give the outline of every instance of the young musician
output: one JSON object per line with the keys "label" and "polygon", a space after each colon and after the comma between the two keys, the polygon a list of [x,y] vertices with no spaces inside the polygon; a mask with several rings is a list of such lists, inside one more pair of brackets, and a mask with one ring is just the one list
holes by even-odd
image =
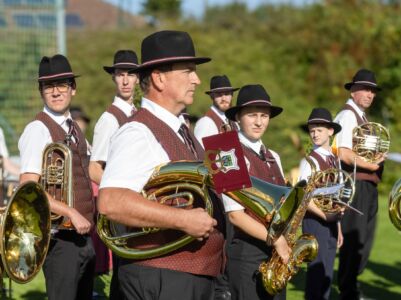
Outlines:
{"label": "young musician", "polygon": [[76,93],[76,76],[73,72],[67,58],[59,54],[52,57],[43,57],[39,66],[39,90],[44,106],[43,111],[38,113],[35,119],[26,126],[18,144],[21,158],[21,168],[20,183],[32,180],[39,182],[42,175],[42,158],[45,147],[52,142],[59,142],[67,144],[72,152],[72,174],[74,202],[73,207],[68,206],[63,202],[57,200],[48,194],[51,212],[69,218],[73,226],[73,230],[54,229],[43,269],[46,282],[46,291],[49,299],[78,299],[92,299],[93,284],[95,263],[95,254],[90,236],[94,223],[94,206],[88,168],[89,162],[87,144],[84,136],[75,121],[72,121],[69,109],[72,98]]}
{"label": "young musician", "polygon": [[[273,246],[284,261],[288,261],[291,250],[283,236],[273,241],[267,239],[268,233],[266,227],[258,221],[241,205],[229,198],[223,197],[226,212],[234,227],[234,236],[228,248],[228,274],[232,300],[247,299],[285,299],[285,291],[274,297],[269,295],[264,289],[261,279],[258,275],[258,268],[261,263],[269,259]],[[240,128],[239,137],[244,152],[250,175],[271,183],[285,185],[280,159],[277,153],[265,147],[261,139],[269,124],[270,120],[282,112],[282,108],[272,105],[269,95],[261,85],[246,85],[240,89],[237,100],[237,104],[226,111],[225,115],[230,120],[238,122]]]}
{"label": "young musician", "polygon": [[[310,300],[329,299],[333,274],[334,261],[337,247],[341,247],[343,240],[341,232],[341,226],[338,221],[342,213],[334,214],[329,214],[324,212],[311,200],[302,224],[303,233],[307,233],[313,235],[317,239],[319,247],[317,256],[314,261],[308,264],[306,278],[305,299]],[[323,108],[314,108],[311,113],[306,124],[302,126],[303,130],[309,133],[313,145],[313,149],[309,155],[309,159],[312,161],[315,172],[331,168],[338,168],[337,157],[331,152],[330,139],[333,135],[342,130],[339,124],[332,122],[332,117],[329,111]],[[300,164],[300,175],[299,180],[308,180],[312,174],[312,167],[306,159],[303,159]]]}

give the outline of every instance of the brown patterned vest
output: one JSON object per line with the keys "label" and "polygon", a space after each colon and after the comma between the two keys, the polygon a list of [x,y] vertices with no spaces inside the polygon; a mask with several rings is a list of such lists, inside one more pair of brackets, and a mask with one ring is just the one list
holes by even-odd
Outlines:
{"label": "brown patterned vest", "polygon": [[[220,199],[214,196],[213,201],[214,218],[218,221],[218,227],[210,234],[209,238],[201,242],[195,241],[186,246],[164,256],[146,260],[136,261],[137,264],[160,268],[164,268],[184,272],[200,275],[217,276],[221,271],[222,266],[224,238],[223,234],[224,222]],[[140,122],[147,126],[161,145],[168,155],[171,161],[186,160],[195,160],[195,156],[179,138],[175,132],[170,127],[147,110],[142,108],[134,116],[130,118],[130,121]],[[154,235],[150,238],[146,236],[141,242],[136,242],[136,246],[162,245],[178,236],[182,236],[185,233],[171,230],[166,230]],[[203,160],[204,152],[202,147],[190,131],[190,135],[195,145],[199,158]],[[193,206],[204,206],[198,198]]]}
{"label": "brown patterned vest", "polygon": [[116,106],[114,105],[110,105],[107,109],[106,111],[114,116],[118,122],[119,126],[120,127],[129,121],[129,117],[127,117],[125,113]]}
{"label": "brown patterned vest", "polygon": [[[224,132],[226,131],[224,130],[223,129],[223,125],[226,124],[216,113],[212,108],[208,108],[210,109],[205,113],[205,116],[209,117],[215,124],[217,128],[219,133]],[[228,120],[228,124],[230,125],[231,129],[237,131],[238,129],[236,123],[230,120]]]}
{"label": "brown patterned vest", "polygon": [[318,163],[319,167],[319,169],[323,171],[332,167],[336,168],[337,167],[337,162],[335,159],[335,162],[333,166],[329,164],[326,160],[323,159],[321,155],[320,155],[314,150],[313,149],[309,155],[309,156],[314,158]]}
{"label": "brown patterned vest", "polygon": [[[85,137],[79,127],[74,121],[78,136],[79,144],[72,143],[70,146],[72,153],[72,164],[73,184],[74,208],[89,221],[94,225],[94,215],[95,207],[92,195],[92,187],[88,171],[89,161],[89,157],[87,153],[87,146]],[[53,142],[58,142],[65,143],[65,137],[66,133],[60,125],[56,123],[53,119],[44,112],[40,112],[36,116],[35,120],[39,120],[48,128]]]}
{"label": "brown patterned vest", "polygon": [[[381,180],[381,175],[383,171],[383,164],[381,164],[380,168],[376,171],[372,171],[368,170],[358,167],[356,169],[356,179],[359,180],[363,180],[370,181],[376,184],[380,182]],[[358,126],[364,123],[366,123],[365,122],[351,105],[346,104],[343,109],[344,110],[349,110],[353,112],[357,120],[357,122]],[[353,165],[349,165],[342,161],[342,165],[343,169],[351,174],[353,174],[354,170],[354,166]]]}

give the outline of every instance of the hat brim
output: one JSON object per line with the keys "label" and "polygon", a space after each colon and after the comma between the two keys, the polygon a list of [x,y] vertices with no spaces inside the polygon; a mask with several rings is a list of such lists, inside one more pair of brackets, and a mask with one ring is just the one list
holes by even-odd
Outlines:
{"label": "hat brim", "polygon": [[342,128],[341,125],[335,122],[324,122],[320,121],[318,122],[310,122],[306,124],[300,125],[301,129],[307,133],[309,133],[309,125],[316,124],[328,125],[326,126],[334,130],[334,134],[336,134],[341,131]]}
{"label": "hat brim", "polygon": [[374,84],[364,83],[359,83],[349,82],[345,84],[344,83],[344,87],[346,90],[350,90],[353,85],[356,84],[358,85],[370,87],[378,91],[380,91],[383,89],[379,86]]}
{"label": "hat brim", "polygon": [[255,105],[250,104],[252,105],[235,106],[228,109],[225,113],[226,116],[229,120],[236,121],[236,114],[242,109],[246,107],[253,107],[251,106],[258,107],[265,107],[270,108],[270,119],[271,119],[277,116],[282,113],[283,109],[283,108],[276,106],[272,106],[267,104],[265,105],[261,104]]}
{"label": "hat brim", "polygon": [[70,75],[51,76],[47,76],[38,78],[38,82],[49,82],[58,81],[66,79],[74,79],[79,77],[82,75],[76,75],[74,74],[72,75],[68,74]]}
{"label": "hat brim", "polygon": [[211,58],[205,57],[169,57],[171,58],[167,58],[155,60],[143,63],[144,64],[139,65],[139,67],[134,71],[139,73],[159,66],[176,63],[185,62],[192,62],[198,65],[199,64],[207,63],[207,62],[211,61]]}
{"label": "hat brim", "polygon": [[115,70],[118,69],[126,70],[130,73],[136,73],[137,68],[138,70],[139,65],[135,67],[136,66],[128,65],[121,65],[117,67],[113,66],[103,66],[104,71],[105,71],[110,74],[114,74]]}
{"label": "hat brim", "polygon": [[222,88],[218,88],[207,91],[204,93],[210,95],[211,93],[218,92],[233,92],[239,90],[239,88],[228,87],[224,87]]}

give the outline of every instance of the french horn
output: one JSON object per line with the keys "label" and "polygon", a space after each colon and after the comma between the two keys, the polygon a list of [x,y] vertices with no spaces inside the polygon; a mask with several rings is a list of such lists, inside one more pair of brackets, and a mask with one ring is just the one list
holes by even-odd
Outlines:
{"label": "french horn", "polygon": [[397,180],[397,181],[394,185],[390,193],[389,198],[389,216],[391,221],[396,228],[400,231],[401,231],[401,178]]}
{"label": "french horn", "polygon": [[371,122],[367,122],[358,126],[353,129],[352,136],[352,149],[354,153],[355,153],[367,162],[371,163],[375,163],[383,157],[383,155],[388,153],[390,145],[390,134],[387,128],[382,125],[378,123]]}
{"label": "french horn", "polygon": [[40,270],[45,259],[47,252],[50,239],[50,208],[46,194],[42,187],[37,182],[29,181],[18,187],[10,199],[7,206],[0,209],[0,232],[1,240],[0,244],[1,264],[1,275],[7,275],[12,280],[18,283],[26,283],[33,279]]}

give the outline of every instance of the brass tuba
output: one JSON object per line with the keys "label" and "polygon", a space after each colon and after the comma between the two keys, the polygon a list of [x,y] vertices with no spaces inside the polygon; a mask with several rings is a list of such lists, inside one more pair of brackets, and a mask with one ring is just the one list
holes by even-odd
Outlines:
{"label": "brass tuba", "polygon": [[367,162],[374,163],[378,161],[384,154],[388,153],[390,145],[390,135],[388,129],[382,125],[378,123],[371,122],[367,122],[358,126],[353,129],[353,144],[352,149],[354,153],[355,153]]}
{"label": "brass tuba", "polygon": [[401,179],[398,179],[396,183],[394,185],[390,193],[389,198],[389,216],[391,221],[396,228],[401,231]]}
{"label": "brass tuba", "polygon": [[7,206],[0,209],[0,234],[1,240],[0,245],[1,261],[0,272],[2,277],[4,272],[14,281],[18,283],[26,283],[33,279],[35,275],[39,272],[46,256],[50,239],[50,208],[46,194],[41,186],[37,182],[29,181],[18,187],[12,196]]}
{"label": "brass tuba", "polygon": [[317,207],[321,209],[324,213],[335,214],[340,212],[344,208],[351,208],[350,205],[353,199],[355,191],[355,186],[354,181],[350,174],[345,171],[341,169],[335,168],[331,168],[324,170],[319,170],[318,172],[316,166],[312,159],[311,160],[308,156],[304,157],[311,167],[311,180],[313,180],[313,187],[318,188],[327,187],[339,185],[343,185],[343,187],[340,191],[341,194],[337,195],[332,194],[324,195],[318,195],[314,196],[312,200]]}
{"label": "brass tuba", "polygon": [[[208,188],[213,188],[213,183],[208,168],[200,162],[180,161],[158,166],[141,193],[151,201],[158,201],[162,203],[175,202],[174,206],[179,207],[191,205],[194,195],[199,195],[203,199],[205,209],[211,214],[213,209],[209,194]],[[294,214],[304,192],[301,187],[292,188],[280,186],[268,183],[251,176],[252,187],[226,193],[228,195],[248,209],[250,209],[259,220],[268,227],[270,236],[278,237],[284,229]],[[98,234],[108,248],[118,255],[130,259],[142,259],[160,256],[175,250],[193,241],[192,236],[184,235],[175,241],[155,248],[133,248],[129,246],[130,240],[145,235],[156,233],[164,229],[156,228],[140,228],[132,232],[120,233],[117,225],[100,214],[97,224]],[[184,197],[189,200],[183,205],[178,199]]]}
{"label": "brass tuba", "polygon": [[[72,152],[68,146],[59,142],[55,142],[47,145],[43,151],[42,160],[42,169],[41,184],[44,190],[55,199],[64,203],[70,207],[74,207],[73,188],[72,163]],[[73,226],[70,220],[60,215],[52,213],[51,218],[53,226],[59,229],[73,229]]]}

